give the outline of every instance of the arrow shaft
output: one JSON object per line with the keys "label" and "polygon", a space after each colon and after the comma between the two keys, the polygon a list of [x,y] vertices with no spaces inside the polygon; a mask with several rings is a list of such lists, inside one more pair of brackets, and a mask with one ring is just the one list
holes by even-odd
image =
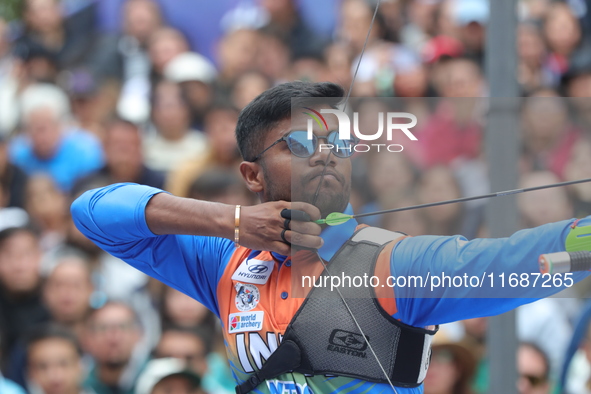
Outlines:
{"label": "arrow shaft", "polygon": [[398,208],[365,213],[353,215],[352,218],[357,218],[404,211],[431,207],[455,203],[464,202],[488,198],[510,195],[539,190],[576,184],[580,183],[591,182],[591,178],[588,178],[580,180],[563,182],[540,186],[527,188],[509,190],[481,195],[462,198],[431,203],[416,205],[408,207]]}

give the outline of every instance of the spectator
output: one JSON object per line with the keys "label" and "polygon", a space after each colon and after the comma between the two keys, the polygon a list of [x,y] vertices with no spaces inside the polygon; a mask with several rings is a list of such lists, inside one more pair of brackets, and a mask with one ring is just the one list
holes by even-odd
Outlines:
{"label": "spectator", "polygon": [[27,180],[27,175],[19,168],[9,162],[6,141],[0,133],[0,231],[10,227],[20,227],[29,223],[29,216],[25,210],[20,207],[24,205],[24,190]]}
{"label": "spectator", "polygon": [[[76,23],[66,23],[59,0],[24,0],[23,5],[23,19],[25,23],[25,33],[17,42],[18,51],[23,52],[40,50],[52,54],[55,58],[59,68],[70,68],[78,66],[88,66],[100,76],[117,77],[117,59],[114,44],[108,38],[96,33],[92,34],[82,31]],[[90,26],[83,26],[84,30]]]}
{"label": "spectator", "polygon": [[67,205],[68,201],[63,192],[59,190],[52,179],[46,175],[35,175],[29,179],[27,186],[27,193],[25,201],[26,207],[32,221],[40,230],[40,246],[44,252],[49,251],[57,247],[65,240],[67,228],[68,209]]}
{"label": "spectator", "polygon": [[476,393],[484,393],[488,392],[489,377],[488,372],[488,362],[486,358],[486,338],[488,323],[488,317],[484,317],[480,318],[474,318],[461,321],[460,323],[464,331],[464,336],[459,342],[472,352],[475,358],[476,369],[472,384],[473,388]]}
{"label": "spectator", "polygon": [[[343,42],[351,48],[355,56],[359,55],[362,49],[371,24],[372,16],[372,9],[367,2],[359,0],[348,0],[343,2],[340,8],[341,14],[341,23],[336,32],[336,41]],[[372,48],[372,44],[379,40],[381,32],[376,29],[372,29],[368,44],[368,48]]]}
{"label": "spectator", "polygon": [[184,361],[187,367],[202,377],[206,375],[208,370],[207,361],[207,354],[209,353],[211,345],[211,339],[205,334],[197,334],[204,331],[198,330],[180,329],[170,328],[163,331],[160,340],[155,349],[154,354],[156,358],[165,358],[172,357]]}
{"label": "spectator", "polygon": [[458,38],[462,41],[465,51],[465,55],[476,62],[479,66],[484,67],[484,51],[486,36],[486,25],[488,21],[489,13],[489,0],[456,0],[452,2],[452,17],[454,22],[457,27]]}
{"label": "spectator", "polygon": [[547,60],[548,66],[552,73],[556,84],[560,81],[560,77],[568,70],[571,56],[580,43],[582,34],[579,22],[573,14],[568,4],[561,2],[554,2],[548,9],[544,22],[544,38],[548,45],[550,53]]}
{"label": "spectator", "polygon": [[8,188],[4,183],[0,183],[0,231],[12,227],[21,227],[26,225],[30,223],[29,216],[25,210],[21,208],[15,207],[6,207],[6,202],[9,196],[9,192]]}
{"label": "spectator", "polygon": [[3,185],[3,190],[5,193],[3,200],[0,200],[0,206],[20,207],[24,207],[25,194],[25,190],[28,178],[26,173],[9,161],[8,148],[8,142],[6,138],[0,135],[0,185]]}
{"label": "spectator", "polygon": [[271,81],[261,73],[254,71],[250,71],[240,76],[237,80],[232,91],[232,103],[240,110],[241,110],[256,97],[264,91],[272,87]]}
{"label": "spectator", "polygon": [[155,358],[161,358],[172,357],[184,361],[189,369],[201,376],[203,389],[208,393],[213,394],[229,394],[235,391],[232,382],[231,373],[223,356],[216,352],[212,352],[212,342],[213,338],[202,330],[196,330],[177,328],[171,328],[164,331],[158,344],[155,349]]}
{"label": "spectator", "polygon": [[234,131],[238,117],[238,110],[232,106],[224,105],[216,105],[209,110],[205,120],[205,132],[207,136],[209,144],[209,149],[207,153],[195,156],[179,164],[174,170],[170,172],[167,181],[166,189],[176,195],[188,197],[190,188],[194,181],[209,168],[218,167],[235,171],[236,167],[240,160],[236,139]]}
{"label": "spectator", "polygon": [[543,90],[537,92],[529,98],[524,101],[522,113],[523,133],[522,142],[523,146],[522,163],[522,171],[527,172],[538,170],[549,170],[562,179],[567,161],[580,135],[580,131],[570,122],[565,101],[558,97],[557,93],[552,90]]}
{"label": "spectator", "polygon": [[454,99],[448,100],[440,100],[436,105],[436,109],[421,128],[417,137],[420,142],[421,153],[419,162],[422,167],[430,167],[436,165],[448,165],[453,164],[460,160],[471,160],[476,158],[481,154],[482,128],[479,117],[478,101],[458,98],[479,97],[483,95],[484,83],[480,69],[473,61],[463,58],[445,60],[443,64],[439,64],[441,74],[439,79],[436,83],[436,87],[442,96]]}
{"label": "spectator", "polygon": [[14,59],[11,53],[11,48],[9,36],[9,26],[7,22],[4,18],[0,17],[0,75],[5,76],[9,76],[13,71],[14,63]]}
{"label": "spectator", "polygon": [[214,98],[214,92],[212,86],[217,74],[215,67],[204,57],[196,53],[186,52],[175,57],[167,64],[164,70],[164,74],[167,79],[180,85],[182,91],[191,109],[191,126],[198,129],[203,129],[204,118]]}
{"label": "spectator", "polygon": [[263,8],[268,12],[270,19],[268,24],[261,29],[279,37],[288,44],[291,49],[293,58],[298,59],[304,57],[320,57],[327,42],[310,29],[301,18],[293,0],[263,0],[261,3]]}
{"label": "spectator", "polygon": [[80,339],[83,337],[84,323],[90,312],[91,300],[94,288],[91,278],[91,274],[90,267],[87,261],[75,255],[62,257],[57,263],[48,276],[43,289],[43,296],[44,302],[50,313],[53,321],[64,327],[66,327]]}
{"label": "spectator", "polygon": [[219,52],[218,59],[219,75],[215,87],[220,98],[225,98],[229,97],[234,83],[239,76],[255,67],[257,59],[257,51],[260,44],[260,33],[254,30],[246,29],[240,29],[227,33],[221,40],[219,44]]}
{"label": "spectator", "polygon": [[[4,394],[26,394],[25,390],[19,385],[11,380],[4,377],[0,371],[0,392]],[[2,355],[1,342],[0,344],[0,360]]]}
{"label": "spectator", "polygon": [[[41,281],[40,270],[41,255],[38,235],[28,228],[8,228],[0,232],[0,327],[2,331],[3,355],[3,363],[6,368],[8,360],[18,339],[25,333],[36,325],[49,320],[49,314],[42,302],[40,290]],[[18,375],[20,371],[11,371]]]}
{"label": "spectator", "polygon": [[87,352],[93,357],[95,363],[84,383],[98,394],[110,394],[114,393],[127,394],[133,394],[135,390],[135,385],[139,374],[145,365],[145,360],[133,358],[133,350],[141,339],[142,331],[136,314],[130,307],[123,303],[109,302],[101,308],[94,311],[87,320],[83,344]]}
{"label": "spectator", "polygon": [[207,309],[204,305],[183,293],[170,287],[166,287],[163,296],[162,310],[163,326],[165,327],[174,326],[189,329],[199,329],[204,330],[209,333],[213,332],[215,325],[215,317],[212,312]]}
{"label": "spectator", "polygon": [[30,392],[48,394],[95,394],[91,391],[86,390],[82,387],[83,373],[81,356],[82,351],[77,339],[72,333],[58,326],[43,326],[30,335],[27,346],[27,370],[29,379],[31,383]]}
{"label": "spectator", "polygon": [[[418,183],[417,195],[421,204],[429,203],[454,199],[461,197],[459,185],[452,171],[448,168],[440,166],[431,169],[423,173]],[[425,216],[427,220],[427,227],[430,234],[445,235],[451,235],[460,233],[462,220],[462,206],[458,204],[449,204],[425,208]],[[464,234],[469,238],[473,238],[475,234]]]}
{"label": "spectator", "polygon": [[[565,189],[563,188],[555,188],[525,193],[518,196],[518,204],[519,210],[522,216],[523,226],[528,228],[551,222],[568,219],[573,217],[573,211],[572,204]],[[546,171],[544,172],[533,172],[528,174],[523,177],[520,183],[520,187],[526,188],[545,185],[558,182],[558,177],[550,172]]]}
{"label": "spectator", "polygon": [[164,181],[164,175],[160,172],[155,171],[145,165],[144,156],[142,149],[142,135],[138,126],[128,121],[118,118],[110,121],[105,130],[104,148],[105,156],[105,166],[82,181],[83,183],[90,182],[101,179],[108,183],[131,182],[149,185],[155,187],[163,187]]}
{"label": "spectator", "polygon": [[244,185],[236,173],[228,169],[210,168],[197,178],[191,186],[189,193],[189,198],[198,199],[209,201],[221,202],[226,204],[247,206],[255,203],[257,199]]}
{"label": "spectator", "polygon": [[150,59],[152,65],[151,78],[153,83],[158,83],[164,76],[164,72],[167,65],[178,56],[189,51],[190,47],[185,37],[179,30],[169,27],[162,27],[152,32],[148,42],[148,48]]}
{"label": "spectator", "polygon": [[549,377],[550,368],[549,361],[545,353],[536,345],[532,343],[521,343],[517,352],[517,367],[519,374],[519,378],[517,385],[519,394],[549,394],[551,391],[551,383]]}
{"label": "spectator", "polygon": [[122,86],[121,93],[118,99],[117,108],[121,116],[128,120],[135,122],[145,122],[149,116],[149,104],[151,63],[148,51],[149,39],[153,32],[157,31],[163,24],[162,16],[158,3],[152,0],[127,0],[123,6],[123,34],[119,39],[118,46],[122,61]]}
{"label": "spectator", "polygon": [[570,97],[569,102],[573,105],[575,122],[588,133],[591,127],[591,100],[588,99],[590,95],[591,87],[591,46],[588,46],[578,51],[573,56],[567,72],[562,78],[563,94]]}
{"label": "spectator", "polygon": [[[275,84],[283,82],[287,80],[287,72],[290,66],[291,60],[291,47],[281,39],[275,35],[269,34],[262,34],[260,38],[260,44],[258,54],[256,60],[256,70]],[[346,73],[350,74],[350,69],[346,68]]]}
{"label": "spectator", "polygon": [[586,301],[577,319],[574,331],[569,345],[561,372],[558,388],[562,390],[565,394],[589,394],[591,391],[591,331],[590,327],[591,311],[591,303]]}
{"label": "spectator", "polygon": [[156,30],[161,27],[163,22],[161,12],[158,3],[152,0],[128,0],[124,3],[122,12],[123,22],[123,33],[119,40],[119,46],[121,54],[123,58],[123,81],[126,82],[138,77],[148,79],[150,71],[150,62],[148,56],[147,49],[150,36]]}
{"label": "spectator", "polygon": [[403,26],[400,34],[402,43],[419,54],[429,39],[435,35],[436,31],[436,15],[440,7],[441,0],[419,0],[410,2],[407,7],[408,17],[407,23]]}
{"label": "spectator", "polygon": [[[324,58],[327,69],[327,76],[329,81],[340,84],[342,86],[350,86],[352,78],[351,70],[352,66],[353,56],[350,47],[343,43],[333,43],[327,47],[324,54]],[[280,80],[277,82],[284,82]]]}
{"label": "spectator", "polygon": [[472,393],[470,386],[471,381],[475,368],[475,359],[471,352],[462,345],[462,344],[450,341],[442,337],[446,334],[442,332],[435,337],[432,346],[432,351],[431,360],[424,383],[424,390],[425,394],[468,394]]}
{"label": "spectator", "polygon": [[189,51],[189,44],[183,34],[178,30],[171,27],[159,27],[155,30],[150,32],[147,50],[148,51],[150,70],[148,76],[138,75],[130,79],[125,85],[120,99],[118,105],[118,110],[122,117],[133,122],[141,123],[146,121],[150,112],[150,106],[154,107],[155,103],[149,103],[150,95],[159,94],[154,92],[165,78],[165,70],[168,64],[176,57]]}
{"label": "spectator", "polygon": [[167,172],[185,160],[199,156],[205,153],[207,148],[207,141],[203,134],[195,130],[190,129],[191,116],[188,104],[184,99],[178,85],[170,82],[162,81],[155,87],[152,112],[152,120],[156,133],[145,138],[144,143],[144,151],[146,163],[156,170]]}
{"label": "spectator", "polygon": [[[591,177],[591,141],[589,136],[583,136],[573,148],[568,162],[565,167],[564,176],[565,181],[572,181]],[[573,202],[574,217],[580,217],[591,213],[591,184],[587,183],[583,183],[569,186]]]}
{"label": "spectator", "polygon": [[101,166],[103,162],[102,151],[99,142],[92,136],[82,131],[67,130],[66,119],[69,114],[69,106],[66,97],[62,91],[50,85],[36,85],[29,87],[21,96],[22,110],[22,118],[25,134],[17,137],[12,141],[9,150],[12,163],[20,167],[29,175],[39,173],[49,173],[62,191],[69,191],[76,180]]}
{"label": "spectator", "polygon": [[95,135],[98,139],[102,140],[104,136],[104,121],[115,108],[115,99],[112,97],[118,93],[118,86],[114,89],[100,80],[89,70],[85,68],[69,69],[60,76],[60,84],[69,96],[73,119],[76,119],[76,126],[89,132]]}
{"label": "spectator", "polygon": [[145,370],[138,380],[138,386],[135,394],[204,394],[200,386],[201,382],[201,378],[193,372],[185,369],[185,365],[182,361],[172,358],[165,358],[150,361]]}
{"label": "spectator", "polygon": [[518,79],[522,89],[526,93],[530,93],[546,86],[550,86],[553,82],[551,73],[547,68],[546,60],[547,56],[547,49],[539,27],[533,23],[521,23],[518,28],[518,39],[517,43],[519,58]]}

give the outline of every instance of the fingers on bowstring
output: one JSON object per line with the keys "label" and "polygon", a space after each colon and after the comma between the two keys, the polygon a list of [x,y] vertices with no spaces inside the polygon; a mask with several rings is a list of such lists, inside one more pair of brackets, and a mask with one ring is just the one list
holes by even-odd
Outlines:
{"label": "fingers on bowstring", "polygon": [[311,204],[302,202],[293,202],[291,205],[291,220],[306,221],[312,221],[317,220],[321,218],[320,210],[315,206]]}
{"label": "fingers on bowstring", "polygon": [[324,243],[323,239],[317,235],[303,234],[299,232],[293,231],[285,231],[284,236],[288,242],[294,245],[302,246],[304,247],[317,249],[322,247]]}
{"label": "fingers on bowstring", "polygon": [[290,224],[290,229],[296,232],[315,236],[319,236],[322,230],[321,226],[313,222],[308,222],[292,221]]}
{"label": "fingers on bowstring", "polygon": [[299,210],[293,209],[283,209],[281,212],[281,217],[287,220],[291,220],[298,221],[308,222],[312,220],[310,215],[307,212]]}

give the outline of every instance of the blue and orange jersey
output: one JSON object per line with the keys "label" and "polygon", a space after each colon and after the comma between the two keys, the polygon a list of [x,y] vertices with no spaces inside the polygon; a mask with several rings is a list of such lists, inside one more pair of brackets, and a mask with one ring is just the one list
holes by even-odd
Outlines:
{"label": "blue and orange jersey", "polygon": [[[294,267],[318,276],[323,269],[311,255],[286,257],[266,251],[257,251],[242,247],[235,248],[232,240],[205,236],[169,235],[156,236],[147,226],[144,212],[148,200],[162,190],[134,184],[116,184],[87,192],[75,201],[71,208],[74,220],[79,230],[103,249],[149,275],[183,292],[204,304],[218,316],[221,322],[229,360],[236,382],[240,383],[263,365],[280,343],[286,328],[304,300],[301,289],[293,284]],[[430,236],[406,237],[390,245],[379,257],[386,262],[375,269],[379,279],[394,278],[389,285],[377,289],[380,304],[395,318],[410,326],[423,327],[476,317],[495,315],[562,290],[569,282],[564,280],[560,286],[544,286],[542,281],[519,282],[519,286],[511,287],[508,283],[509,274],[538,274],[537,258],[540,254],[564,251],[564,242],[573,220],[567,220],[517,232],[509,238],[467,240],[460,236]],[[342,376],[307,376],[296,373],[289,373],[259,384],[255,393],[392,393],[390,386]],[[357,224],[352,220],[342,225],[327,228],[321,233],[325,245],[318,252],[327,262],[355,231]],[[422,386],[415,388],[395,388],[398,393],[422,393]],[[576,273],[571,276],[573,283],[585,277],[587,273]],[[584,218],[579,225],[591,225],[591,218]],[[465,278],[461,285],[452,280]],[[504,276],[506,280],[502,288],[500,278]],[[479,279],[479,283],[471,282],[467,279]],[[314,335],[312,326],[309,334]]]}

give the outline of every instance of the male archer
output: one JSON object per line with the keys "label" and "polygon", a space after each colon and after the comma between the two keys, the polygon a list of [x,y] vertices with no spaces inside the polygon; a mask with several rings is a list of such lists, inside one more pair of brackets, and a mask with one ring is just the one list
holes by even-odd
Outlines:
{"label": "male archer", "polygon": [[[262,203],[248,208],[176,197],[154,188],[132,184],[117,184],[86,192],[72,206],[73,219],[80,230],[100,247],[142,271],[202,302],[220,318],[230,362],[240,393],[312,392],[317,393],[350,392],[376,392],[421,393],[430,353],[430,340],[438,324],[464,319],[498,314],[554,293],[586,276],[580,273],[564,278],[560,286],[544,288],[541,282],[502,289],[492,281],[482,281],[481,286],[436,286],[357,288],[340,288],[338,298],[324,287],[303,288],[305,298],[291,279],[292,270],[329,275],[375,275],[383,285],[390,277],[464,277],[468,275],[484,279],[502,273],[537,274],[537,256],[563,250],[572,227],[591,225],[591,219],[562,221],[519,232],[508,238],[467,240],[462,237],[419,236],[413,237],[374,228],[359,228],[353,219],[336,227],[323,227],[313,222],[332,212],[353,213],[348,201],[351,188],[351,141],[340,139],[337,120],[327,116],[327,128],[314,125],[313,138],[307,138],[307,115],[292,112],[292,97],[306,104],[306,99],[314,99],[313,110],[335,108],[344,94],[342,87],[331,83],[289,82],[270,89],[255,99],[241,112],[235,132],[243,159],[239,168],[248,188],[259,195]],[[336,147],[331,151],[318,149],[321,140]]]}

